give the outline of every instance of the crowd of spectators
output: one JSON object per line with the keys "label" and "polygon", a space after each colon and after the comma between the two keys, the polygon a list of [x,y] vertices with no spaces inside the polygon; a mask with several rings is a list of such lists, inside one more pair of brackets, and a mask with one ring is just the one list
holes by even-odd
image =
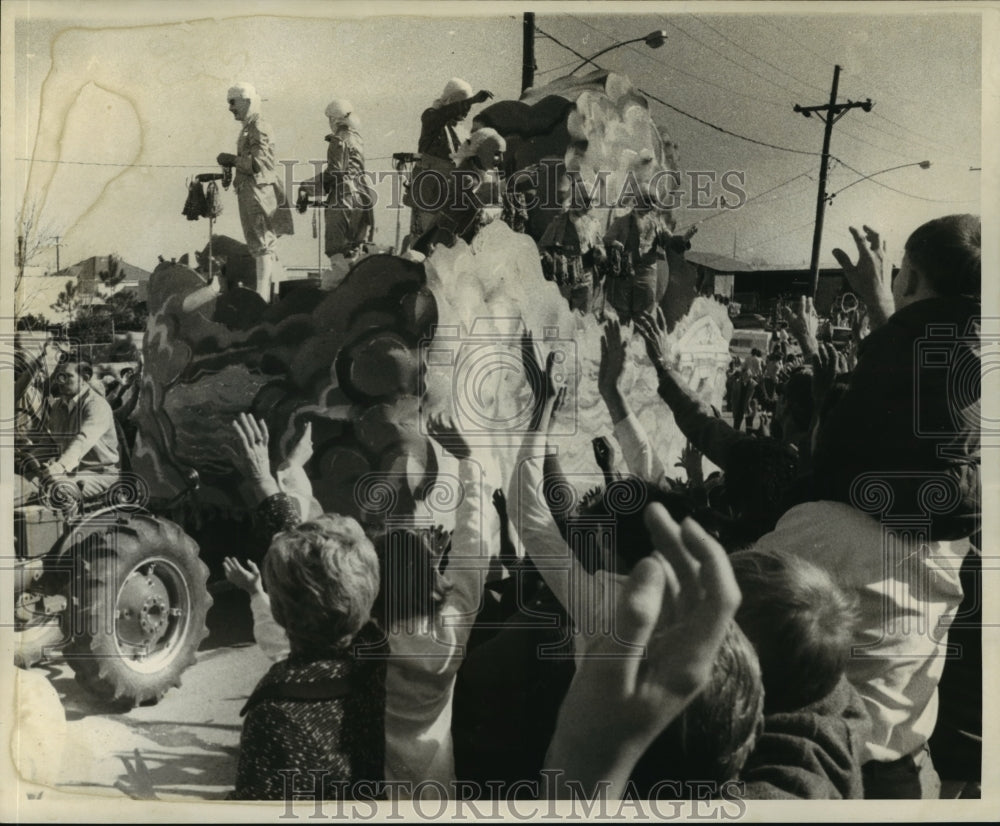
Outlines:
{"label": "crowd of spectators", "polygon": [[[273,473],[265,423],[243,415],[234,423],[243,448],[238,464],[253,490],[258,526],[272,539],[260,568],[245,560],[227,559],[227,577],[251,593],[256,640],[275,662],[248,700],[234,798],[351,797],[363,781],[379,797],[454,793],[456,780],[486,797],[562,797],[578,794],[670,799],[733,794],[749,799],[929,798],[978,792],[975,679],[967,672],[946,692],[953,665],[947,658],[949,629],[974,583],[963,571],[978,558],[980,517],[978,401],[980,286],[980,223],[974,216],[954,214],[922,225],[909,237],[899,271],[884,272],[885,245],[873,229],[853,230],[858,258],[835,253],[869,317],[870,332],[849,355],[821,335],[806,298],[787,312],[788,338],[732,367],[728,398],[748,401],[731,424],[689,390],[676,366],[663,313],[630,307],[626,323],[613,316],[605,322],[597,387],[579,377],[578,392],[598,394],[607,408],[609,437],[594,440],[603,485],[574,500],[549,437],[566,399],[551,356],[543,363],[529,331],[520,340],[521,364],[535,403],[512,474],[492,491],[485,481],[489,455],[445,416],[428,416],[425,424],[441,455],[456,463],[463,494],[452,531],[365,527],[346,517],[318,512],[301,467],[309,454],[307,432],[287,463]],[[619,387],[630,337],[641,336],[661,398],[687,440],[687,480],[674,480]],[[969,381],[956,393],[954,377],[919,356],[928,338]],[[703,478],[702,457],[721,469]],[[933,336],[942,324],[953,331],[945,340]],[[931,758],[931,737],[946,745]]]}

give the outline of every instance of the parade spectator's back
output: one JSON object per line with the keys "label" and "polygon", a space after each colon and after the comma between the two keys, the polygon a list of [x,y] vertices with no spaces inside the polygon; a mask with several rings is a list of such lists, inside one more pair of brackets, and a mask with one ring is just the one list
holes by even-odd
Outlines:
{"label": "parade spectator's back", "polygon": [[[931,221],[915,230],[906,243],[902,264],[891,283],[891,304],[895,309],[884,322],[873,312],[873,331],[861,344],[857,364],[845,393],[824,419],[817,435],[814,464],[816,498],[855,503],[863,496],[861,490],[851,490],[864,474],[876,474],[879,483],[891,486],[896,513],[922,513],[926,503],[919,490],[930,481],[948,487],[944,499],[953,502],[948,510],[931,514],[931,539],[965,538],[974,532],[980,509],[979,455],[980,401],[980,220],[973,215],[954,215]],[[854,268],[843,251],[835,252],[849,276],[856,276],[873,254],[856,234],[862,261]],[[890,304],[884,288],[866,302]]]}
{"label": "parade spectator's back", "polygon": [[[339,784],[382,780],[384,752],[385,659],[357,659],[354,648],[365,643],[374,651],[383,635],[370,621],[370,613],[379,585],[379,563],[374,549],[356,520],[330,514],[277,535],[264,560],[264,580],[269,591],[272,616],[287,632],[291,654],[274,665],[260,681],[246,704],[234,797],[238,799],[289,799],[290,782],[299,796],[330,800],[344,794]],[[320,777],[309,773],[317,768],[325,770]]]}

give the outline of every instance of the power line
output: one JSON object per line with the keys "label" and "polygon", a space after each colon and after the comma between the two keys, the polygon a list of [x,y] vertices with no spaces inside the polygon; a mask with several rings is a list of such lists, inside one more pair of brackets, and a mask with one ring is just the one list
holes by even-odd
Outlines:
{"label": "power line", "polygon": [[638,88],[639,92],[666,107],[713,129],[720,132],[745,141],[770,148],[791,153],[819,157],[821,153],[785,147],[763,141],[733,132],[689,113],[669,103],[643,88]]}
{"label": "power line", "polygon": [[[764,103],[780,109],[787,109],[787,102],[773,100],[756,95],[751,95],[729,87],[708,80],[701,76],[688,72],[683,69],[665,61],[660,60],[633,46],[629,45],[623,47],[646,60],[652,62],[660,68],[666,68],[676,73],[690,78],[696,81],[721,90],[728,94],[753,100],[759,104]],[[569,18],[600,34],[606,38],[614,40],[615,38],[584,20],[573,15],[565,15]]]}
{"label": "power line", "polygon": [[729,43],[742,51],[752,57],[802,85],[821,92],[825,92],[825,89],[802,79],[786,71],[762,57],[751,52],[716,28],[706,21],[703,17],[693,14],[687,15],[692,17],[714,32]]}
{"label": "power line", "polygon": [[[582,60],[589,61],[589,58],[571,47],[552,35],[542,30],[537,25],[535,31],[546,38],[551,40],[562,48],[572,53]],[[597,64],[592,64],[594,65],[603,70],[604,69]],[[575,59],[572,64],[573,65],[577,64],[576,63]]]}
{"label": "power line", "polygon": [[838,133],[843,135],[848,138],[862,144],[866,145],[893,156],[905,159],[910,156],[898,150],[882,146],[871,141],[852,132],[848,129],[842,127]]}
{"label": "power line", "polygon": [[886,184],[881,181],[876,180],[871,176],[878,173],[867,174],[859,170],[837,158],[835,158],[841,165],[877,185],[901,195],[912,198],[928,202],[958,204],[970,203],[974,203],[977,199],[957,200],[930,198],[909,193]]}
{"label": "power line", "polygon": [[[811,181],[812,170],[807,170],[768,189],[749,198],[740,205],[740,209],[748,204],[761,198],[803,177],[808,177]],[[734,209],[724,209],[710,215],[695,222],[690,226],[696,226],[719,216],[732,213]]]}
{"label": "power line", "polygon": [[575,59],[551,68],[536,72],[536,75],[542,75],[546,74],[563,69],[576,65],[579,62]]}
{"label": "power line", "polygon": [[[951,151],[952,147],[913,130],[893,120],[882,114],[878,110],[873,110],[872,114],[892,125],[926,141],[925,147],[939,147],[934,151]],[[886,134],[892,134],[887,131]]]}
{"label": "power line", "polygon": [[15,160],[24,162],[58,164],[97,166],[125,168],[199,168],[214,165],[210,163],[192,164],[131,164],[100,162],[87,162],[57,159],[40,159],[34,158],[16,157]]}
{"label": "power line", "polygon": [[676,29],[696,43],[716,54],[745,71],[766,82],[791,94],[795,94],[795,91],[784,85],[770,79],[752,69],[744,64],[740,63],[724,53],[696,37],[687,31],[678,24],[670,20],[665,20],[666,23]]}
{"label": "power line", "polygon": [[794,228],[784,230],[780,233],[772,236],[762,241],[756,242],[738,247],[738,251],[745,251],[754,250],[771,242],[780,238],[784,238],[791,234],[803,229],[807,227],[811,227],[814,223],[814,219],[810,219],[809,221]]}
{"label": "power line", "polygon": [[[733,132],[687,112],[667,102],[661,98],[646,90],[639,88],[639,92],[666,107],[715,130],[733,137],[770,148],[793,153],[814,156],[820,156],[817,152],[801,150],[775,145]],[[579,52],[553,36],[536,28],[536,31],[552,40],[558,45],[583,59],[588,59]],[[594,30],[604,34],[600,30]]]}
{"label": "power line", "polygon": [[[892,93],[891,97],[901,102],[913,104],[926,111],[926,101],[917,100],[909,97],[901,92],[901,87],[886,78],[876,79],[872,84],[872,79],[865,77],[866,86],[884,87]],[[824,61],[829,60],[835,63],[831,57],[822,54],[811,48],[784,27],[778,25],[770,16],[758,16],[762,21],[782,34],[786,40],[791,40],[797,44],[799,48]],[[935,151],[952,151],[952,147],[937,140],[907,127],[889,118],[877,111],[873,110],[872,114],[893,125],[938,147]],[[851,134],[855,139],[886,152],[894,154],[900,157],[906,157],[892,150],[868,142]],[[870,123],[860,122],[860,125],[883,132]],[[905,140],[896,135],[890,135],[896,140]],[[910,141],[911,145],[917,146],[914,142]],[[846,129],[843,134],[850,134]]]}
{"label": "power line", "polygon": [[780,32],[785,38],[789,38],[796,42],[803,49],[824,62],[828,61],[832,63],[836,63],[835,59],[829,56],[821,54],[803,43],[792,34],[782,27],[777,24],[770,15],[756,15],[755,17]]}
{"label": "power line", "polygon": [[[56,159],[43,159],[16,157],[15,161],[38,163],[79,165],[124,168],[178,168],[187,169],[202,168],[215,165],[210,162],[195,164],[134,164],[99,162],[90,162]],[[392,156],[367,157],[367,161],[391,160]]]}
{"label": "power line", "polygon": [[[822,153],[813,152],[780,146],[739,134],[685,111],[643,88],[637,88],[640,93],[676,112],[721,133],[752,143],[774,149],[801,155],[822,156]],[[902,195],[920,200],[945,203],[970,203],[973,201],[959,201],[927,198],[902,191],[878,181],[872,181],[878,185]],[[895,151],[884,148],[849,133],[842,128],[842,133],[860,142],[865,143],[877,149],[895,154],[905,158],[908,157]],[[586,56],[549,34],[537,30],[560,46],[582,59],[587,60]],[[605,37],[611,36],[591,24],[572,15],[568,16]],[[642,52],[629,46],[635,53],[669,68],[675,68],[664,62],[656,60]],[[828,157],[860,175],[865,175],[844,162],[839,157],[832,155]],[[799,175],[753,198],[761,197],[774,189],[803,176]],[[811,221],[788,232],[794,232],[815,222]],[[689,74],[678,69],[681,74]],[[710,216],[702,221],[716,216]]]}

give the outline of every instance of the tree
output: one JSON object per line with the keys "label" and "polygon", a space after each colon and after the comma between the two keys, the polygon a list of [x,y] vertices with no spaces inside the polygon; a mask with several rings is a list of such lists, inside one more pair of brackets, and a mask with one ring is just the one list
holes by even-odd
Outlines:
{"label": "tree", "polygon": [[127,330],[137,331],[145,329],[148,314],[132,291],[114,291],[116,287],[125,279],[127,273],[120,257],[113,253],[108,256],[108,267],[97,274],[104,289],[96,291],[105,306],[103,310],[110,315],[114,332]]}
{"label": "tree", "polygon": [[56,302],[49,306],[58,313],[68,316],[70,321],[74,320],[77,314],[84,302],[77,283],[72,280],[67,280],[65,289],[58,294]]}
{"label": "tree", "polygon": [[44,315],[32,313],[16,316],[16,329],[26,331],[41,331],[46,330],[50,323]]}
{"label": "tree", "polygon": [[61,233],[50,224],[41,220],[39,203],[33,200],[24,204],[16,218],[15,283],[15,302],[14,307],[15,317],[20,316],[21,309],[36,290],[31,290],[25,279],[25,269],[44,252],[54,246],[53,240],[58,239]]}
{"label": "tree", "polygon": [[148,314],[144,305],[140,303],[134,293],[130,291],[122,291],[106,297],[106,309],[110,314],[114,324],[115,331],[119,332],[127,330],[140,331],[145,329]]}
{"label": "tree", "polygon": [[106,288],[110,288],[110,292],[100,293],[101,297],[106,300],[115,293],[113,288],[123,281],[126,274],[120,257],[113,253],[108,256],[108,268],[99,272],[98,277],[102,285]]}
{"label": "tree", "polygon": [[103,308],[96,308],[84,307],[67,326],[67,333],[68,337],[84,344],[92,344],[105,343],[112,339],[114,330],[111,315]]}

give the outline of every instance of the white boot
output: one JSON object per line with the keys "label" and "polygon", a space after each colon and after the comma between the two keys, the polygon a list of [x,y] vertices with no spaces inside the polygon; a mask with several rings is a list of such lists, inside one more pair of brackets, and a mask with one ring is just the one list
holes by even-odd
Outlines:
{"label": "white boot", "polygon": [[264,300],[267,304],[271,302],[272,281],[274,258],[272,254],[267,254],[255,257],[256,277],[256,291]]}

